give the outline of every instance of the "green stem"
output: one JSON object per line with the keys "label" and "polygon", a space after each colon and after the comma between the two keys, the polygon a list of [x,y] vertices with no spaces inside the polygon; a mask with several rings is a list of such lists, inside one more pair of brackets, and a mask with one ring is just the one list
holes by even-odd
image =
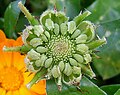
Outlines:
{"label": "green stem", "polygon": [[20,9],[24,14],[32,26],[33,25],[38,25],[39,24],[38,20],[35,19],[26,8],[22,3],[21,0],[18,4],[18,5]]}
{"label": "green stem", "polygon": [[18,52],[19,50],[20,52],[21,46],[12,47],[8,47],[4,46],[3,49],[3,51],[7,52],[10,51],[10,52],[14,51]]}
{"label": "green stem", "polygon": [[31,81],[27,84],[27,88],[31,88],[32,86],[33,85],[38,81],[44,77],[44,76],[47,72],[47,70],[43,68],[41,70],[37,72]]}
{"label": "green stem", "polygon": [[8,51],[11,52],[19,52],[23,54],[26,54],[32,47],[31,46],[27,46],[23,45],[23,46],[10,47],[3,46],[5,47],[3,47],[3,51],[8,52]]}

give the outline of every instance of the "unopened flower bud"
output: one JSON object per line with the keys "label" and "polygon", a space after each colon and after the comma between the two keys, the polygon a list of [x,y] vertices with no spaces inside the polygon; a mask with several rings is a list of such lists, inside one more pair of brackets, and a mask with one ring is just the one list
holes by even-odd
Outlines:
{"label": "unopened flower bud", "polygon": [[90,54],[86,54],[85,53],[84,58],[86,62],[86,64],[90,62],[91,62],[92,58],[91,58]]}
{"label": "unopened flower bud", "polygon": [[47,68],[51,66],[53,58],[50,58],[46,60],[45,63],[45,68]]}
{"label": "unopened flower bud", "polygon": [[71,38],[75,38],[79,36],[81,32],[78,28],[72,35]]}
{"label": "unopened flower bud", "polygon": [[48,30],[52,30],[54,28],[54,24],[52,20],[50,19],[46,19],[45,26],[46,26]]}
{"label": "unopened flower bud", "polygon": [[36,34],[39,38],[40,34],[42,34],[44,32],[43,27],[40,25],[36,25],[32,28],[34,29],[34,34]]}
{"label": "unopened flower bud", "polygon": [[48,42],[48,41],[47,37],[43,34],[41,34],[41,38],[44,42]]}
{"label": "unopened flower bud", "polygon": [[81,74],[81,67],[73,66],[73,74],[79,74],[77,75]]}
{"label": "unopened flower bud", "polygon": [[44,53],[47,52],[48,49],[42,46],[40,46],[36,48],[36,51],[40,53]]}
{"label": "unopened flower bud", "polygon": [[64,72],[64,74],[68,76],[72,74],[72,68],[69,63],[65,63],[65,68],[63,72]]}
{"label": "unopened flower bud", "polygon": [[75,59],[71,58],[69,58],[69,61],[72,66],[77,66],[78,64],[78,63]]}
{"label": "unopened flower bud", "polygon": [[52,74],[54,78],[58,78],[59,77],[61,73],[59,67],[56,65],[55,64],[51,71]]}
{"label": "unopened flower bud", "polygon": [[78,54],[75,54],[73,55],[76,60],[80,63],[84,62],[83,61],[83,57],[82,56]]}
{"label": "unopened flower bud", "polygon": [[60,69],[60,71],[63,71],[65,67],[65,65],[63,61],[60,61],[58,65]]}
{"label": "unopened flower bud", "polygon": [[82,31],[80,32],[83,32],[87,30],[88,28],[92,23],[89,21],[84,21],[80,23],[78,28]]}
{"label": "unopened flower bud", "polygon": [[36,60],[40,58],[40,54],[35,51],[36,50],[31,49],[27,54],[27,57],[31,60]]}
{"label": "unopened flower bud", "polygon": [[88,46],[84,44],[81,44],[77,45],[76,49],[82,53],[83,53],[87,52],[89,48],[88,47]]}
{"label": "unopened flower bud", "polygon": [[75,80],[76,86],[78,86],[82,77],[82,74],[80,74],[79,77],[78,76]]}
{"label": "unopened flower bud", "polygon": [[47,31],[44,32],[44,33],[47,38],[50,39],[50,33]]}
{"label": "unopened flower bud", "polygon": [[36,66],[40,67],[38,66],[44,66],[45,60],[47,59],[46,55],[42,54],[40,59],[38,61],[37,59],[35,63],[36,65]]}
{"label": "unopened flower bud", "polygon": [[90,12],[86,10],[86,11],[82,13],[81,11],[80,14],[73,19],[76,23],[76,26],[78,26],[85,18],[91,14],[91,12]]}
{"label": "unopened flower bud", "polygon": [[87,39],[87,35],[86,34],[83,34],[79,35],[76,39],[76,44],[83,43],[85,43]]}
{"label": "unopened flower bud", "polygon": [[26,29],[23,30],[22,35],[22,40],[25,45],[27,45],[27,41],[26,40],[29,36],[30,29],[31,31],[33,27],[31,26],[27,26]]}
{"label": "unopened flower bud", "polygon": [[65,35],[67,32],[67,27],[66,23],[62,23],[60,26],[61,31],[62,35]]}
{"label": "unopened flower bud", "polygon": [[32,61],[30,65],[26,65],[27,69],[32,72],[36,72],[38,70],[35,70],[32,64],[33,63]]}
{"label": "unopened flower bud", "polygon": [[39,38],[32,38],[34,39],[30,40],[30,45],[34,46],[32,47],[37,47],[37,46],[42,44],[42,40]]}
{"label": "unopened flower bud", "polygon": [[59,26],[56,22],[54,25],[54,31],[55,35],[58,35],[59,33]]}
{"label": "unopened flower bud", "polygon": [[76,23],[74,21],[70,21],[69,23],[68,21],[68,30],[71,35],[75,30],[76,28]]}

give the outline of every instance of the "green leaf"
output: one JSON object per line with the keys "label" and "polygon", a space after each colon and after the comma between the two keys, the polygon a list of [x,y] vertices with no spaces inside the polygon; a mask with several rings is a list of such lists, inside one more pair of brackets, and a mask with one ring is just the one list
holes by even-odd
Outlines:
{"label": "green leaf", "polygon": [[88,19],[97,24],[99,24],[100,28],[99,26],[97,30],[96,30],[101,37],[106,36],[107,42],[107,44],[102,47],[98,49],[101,52],[97,53],[100,58],[102,59],[94,59],[94,65],[98,72],[102,77],[104,79],[108,79],[113,77],[119,74],[120,74],[120,57],[119,59],[120,51],[120,18],[120,13],[119,8],[120,10],[120,5],[119,0],[115,0],[113,3],[113,0],[97,0],[87,9],[91,11],[92,15],[91,15],[86,19]]}
{"label": "green leaf", "polygon": [[10,38],[16,38],[17,37],[15,31],[18,18],[20,13],[20,9],[18,7],[18,2],[21,1],[22,1],[23,5],[24,4],[26,0],[16,0],[18,1],[11,2],[7,8],[5,12],[4,19],[5,19],[4,23],[4,27],[5,31],[4,31],[7,37]]}
{"label": "green leaf", "polygon": [[47,95],[108,95],[98,87],[88,79],[85,77],[83,77],[81,81],[80,88],[80,90],[79,90],[74,86],[68,86],[63,84],[62,91],[61,92],[59,91],[58,90],[56,85],[54,81],[52,80],[48,80],[47,83]]}
{"label": "green leaf", "polygon": [[114,0],[114,3],[113,0],[97,0],[87,9],[90,10],[92,14],[90,14],[92,15],[88,17],[92,22],[96,22],[96,23],[109,21],[119,19],[120,17],[120,10],[119,12],[120,6],[120,2],[119,4],[120,1],[118,0]]}
{"label": "green leaf", "polygon": [[119,22],[120,24],[120,19],[118,20],[117,20],[101,24],[101,26],[97,29],[98,35],[102,36],[100,37],[105,36],[106,36],[107,42],[107,44],[102,47],[101,47],[98,49],[100,52],[96,54],[102,58],[100,59],[94,59],[94,65],[97,70],[102,77],[104,79],[108,79],[113,77],[119,74],[120,74],[120,57],[119,59],[120,51],[120,26]]}
{"label": "green leaf", "polygon": [[120,95],[120,89],[114,94],[115,95]]}
{"label": "green leaf", "polygon": [[109,95],[114,95],[115,92],[120,88],[120,84],[117,84],[113,85],[107,85],[100,87],[100,88],[104,91]]}
{"label": "green leaf", "polygon": [[0,29],[2,29],[2,31],[4,27],[3,26],[4,22],[4,18],[0,18]]}

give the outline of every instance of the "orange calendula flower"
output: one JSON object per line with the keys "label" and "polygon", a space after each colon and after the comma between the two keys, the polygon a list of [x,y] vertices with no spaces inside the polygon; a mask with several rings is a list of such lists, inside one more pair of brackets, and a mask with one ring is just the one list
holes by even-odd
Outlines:
{"label": "orange calendula flower", "polygon": [[12,46],[21,46],[23,44],[20,36],[16,41],[12,39],[7,39],[3,31],[1,29],[0,31],[0,95],[46,95],[46,91],[45,89],[46,85],[45,80],[43,80],[34,85],[32,88],[28,89],[26,88],[26,84],[33,78],[34,74],[30,74],[30,72],[25,72],[26,69],[25,68],[24,60],[24,56],[20,55],[20,53],[16,52],[3,52],[3,46],[11,47]]}

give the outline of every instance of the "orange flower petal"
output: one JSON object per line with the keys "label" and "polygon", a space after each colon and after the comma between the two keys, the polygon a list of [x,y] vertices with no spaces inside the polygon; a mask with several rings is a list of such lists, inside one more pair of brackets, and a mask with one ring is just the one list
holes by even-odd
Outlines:
{"label": "orange flower petal", "polygon": [[5,94],[8,95],[13,95],[12,92],[13,91],[9,91]]}
{"label": "orange flower petal", "polygon": [[0,32],[0,43],[5,41],[6,39],[6,37],[3,31],[1,29]]}
{"label": "orange flower petal", "polygon": [[13,90],[13,95],[20,95],[18,90],[14,91]]}
{"label": "orange flower petal", "polygon": [[32,91],[30,91],[32,95],[40,95],[42,94],[38,94]]}
{"label": "orange flower petal", "polygon": [[25,68],[24,57],[25,56],[23,56],[19,53],[18,52],[14,52],[13,55],[13,63],[14,67],[15,67],[19,70],[23,70],[21,69]]}
{"label": "orange flower petal", "polygon": [[0,88],[0,95],[5,95],[6,91],[2,88]]}
{"label": "orange flower petal", "polygon": [[22,86],[19,91],[20,93],[20,95],[32,95],[28,89],[24,86]]}
{"label": "orange flower petal", "polygon": [[18,37],[16,41],[19,45],[23,45],[22,37],[20,37],[22,36]]}
{"label": "orange flower petal", "polygon": [[34,75],[34,74],[29,73],[31,72],[26,72],[23,74],[24,80],[24,85],[28,84],[32,79]]}
{"label": "orange flower petal", "polygon": [[35,92],[39,94],[45,94],[46,92],[46,81],[44,80],[39,81],[37,84],[36,84],[31,87],[31,91]]}

